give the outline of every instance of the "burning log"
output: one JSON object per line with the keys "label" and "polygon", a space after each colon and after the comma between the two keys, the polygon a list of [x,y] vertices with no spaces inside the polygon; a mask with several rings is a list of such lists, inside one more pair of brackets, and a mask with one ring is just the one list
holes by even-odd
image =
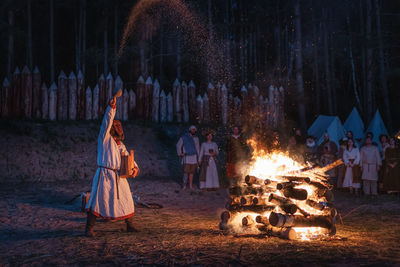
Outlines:
{"label": "burning log", "polygon": [[258,215],[256,218],[256,222],[262,224],[267,225],[271,224],[269,222],[268,216],[264,216]]}
{"label": "burning log", "polygon": [[306,183],[310,183],[311,179],[308,177],[291,176],[279,176],[282,178],[291,182],[297,182]]}
{"label": "burning log", "polygon": [[255,224],[255,222],[253,218],[249,215],[248,215],[242,218],[242,225],[245,226],[251,226]]}
{"label": "burning log", "polygon": [[311,215],[307,218],[303,216],[299,215],[286,215],[279,213],[271,212],[269,217],[269,221],[272,226],[279,227],[320,227],[325,228],[330,230],[330,233],[336,232],[336,229],[332,221],[332,218],[328,216],[318,215]]}
{"label": "burning log", "polygon": [[229,187],[229,191],[230,195],[234,196],[249,195],[260,195],[266,193],[274,192],[275,190],[272,188],[265,186],[256,187],[248,186],[246,187],[234,186],[230,188]]}
{"label": "burning log", "polygon": [[253,198],[252,200],[254,205],[268,205],[269,203],[269,195],[267,196],[258,196]]}
{"label": "burning log", "polygon": [[268,185],[274,183],[268,179],[262,179],[255,176],[246,175],[245,178],[245,182],[249,185],[255,184],[258,185]]}
{"label": "burning log", "polygon": [[269,225],[269,226],[262,225],[257,228],[261,231],[266,232],[268,236],[272,236],[290,240],[295,240],[297,235],[296,231],[292,228],[280,228],[274,227]]}
{"label": "burning log", "polygon": [[269,205],[255,205],[243,206],[239,204],[232,204],[234,205],[229,205],[225,208],[228,208],[226,209],[232,212],[250,212],[261,213],[274,210],[275,206]]}
{"label": "burning log", "polygon": [[278,204],[281,209],[286,213],[291,214],[295,214],[298,209],[298,207],[290,200],[286,198],[278,196],[279,195],[274,194],[270,194],[268,201],[275,204]]}
{"label": "burning log", "polygon": [[242,197],[241,197],[239,202],[240,202],[241,205],[252,205],[254,196],[244,196]]}
{"label": "burning log", "polygon": [[293,187],[300,184],[296,183],[290,182],[281,182],[283,183],[278,183],[276,187],[278,189],[276,190],[281,190],[289,187]]}
{"label": "burning log", "polygon": [[307,199],[306,202],[307,205],[313,208],[321,211],[325,209],[326,206],[323,204],[310,199]]}
{"label": "burning log", "polygon": [[308,195],[307,191],[304,189],[298,189],[291,187],[287,187],[283,189],[283,193],[285,197],[290,198],[296,199],[299,200],[306,200]]}

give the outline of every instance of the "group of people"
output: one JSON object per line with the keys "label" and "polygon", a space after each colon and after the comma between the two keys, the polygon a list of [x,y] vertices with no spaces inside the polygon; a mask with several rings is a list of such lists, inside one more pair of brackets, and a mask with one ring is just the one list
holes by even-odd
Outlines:
{"label": "group of people", "polygon": [[333,183],[340,189],[348,190],[352,193],[359,195],[361,187],[365,195],[377,196],[378,192],[387,193],[400,193],[400,149],[396,144],[396,138],[383,135],[379,136],[380,144],[376,144],[373,140],[373,134],[368,132],[364,140],[355,140],[351,131],[347,131],[345,139],[340,140],[340,148],[330,139],[329,134],[325,133],[323,142],[318,147],[313,136],[308,136],[303,144],[299,129],[289,140],[287,150],[291,153],[293,157],[303,157],[306,162],[321,166],[325,166],[339,159],[345,164],[329,171],[328,173]]}
{"label": "group of people", "polygon": [[[183,189],[187,189],[188,185],[190,189],[194,189],[193,178],[195,173],[199,168],[199,188],[205,190],[217,190],[220,186],[220,182],[217,165],[219,152],[218,146],[213,140],[216,134],[215,130],[207,129],[202,132],[202,133],[206,141],[200,145],[199,139],[197,136],[197,128],[192,125],[187,133],[184,134],[178,141],[176,145],[177,154],[181,157],[181,162],[183,166]],[[236,126],[232,128],[232,135],[229,136],[226,143],[226,177],[232,178],[236,178],[239,176],[238,169],[238,165],[245,160],[248,153],[246,142],[240,133],[239,127]]]}

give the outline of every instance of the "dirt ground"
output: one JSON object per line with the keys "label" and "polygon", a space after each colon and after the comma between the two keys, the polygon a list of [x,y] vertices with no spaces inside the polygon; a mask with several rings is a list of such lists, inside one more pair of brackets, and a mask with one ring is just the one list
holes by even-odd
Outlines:
{"label": "dirt ground", "polygon": [[[125,233],[123,221],[112,222],[98,221],[95,227],[96,238],[88,238],[83,236],[86,217],[85,213],[80,212],[80,198],[68,202],[82,192],[88,190],[95,170],[96,133],[99,123],[94,121],[92,125],[74,124],[61,126],[44,123],[12,124],[0,129],[0,135],[7,137],[0,141],[3,150],[0,157],[0,266],[40,266],[44,265],[95,266],[146,265],[230,265],[234,266],[249,265],[294,265],[298,266],[327,265],[357,265],[400,266],[400,201],[398,197],[383,195],[373,201],[363,197],[357,198],[342,192],[335,192],[335,202],[342,219],[337,225],[337,235],[332,239],[320,241],[290,241],[269,237],[241,237],[227,236],[218,230],[219,217],[227,197],[226,188],[213,192],[181,190],[179,184],[179,167],[174,156],[174,148],[166,145],[175,132],[162,135],[154,129],[138,125],[126,125],[127,137],[126,146],[135,148],[138,161],[144,171],[141,177],[130,181],[132,192],[146,202],[154,202],[163,205],[163,209],[136,208],[134,220],[140,233]],[[30,130],[26,132],[26,124]],[[77,140],[71,141],[71,136]]]}

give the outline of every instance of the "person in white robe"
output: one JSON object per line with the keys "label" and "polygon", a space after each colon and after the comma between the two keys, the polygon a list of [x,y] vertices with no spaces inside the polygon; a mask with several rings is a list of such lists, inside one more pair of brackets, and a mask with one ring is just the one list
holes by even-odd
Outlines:
{"label": "person in white robe", "polygon": [[211,130],[207,130],[202,133],[206,137],[207,141],[202,143],[200,150],[200,159],[199,163],[200,167],[200,178],[199,176],[200,184],[200,189],[215,189],[219,188],[219,180],[217,166],[217,157],[219,153],[218,147],[216,143],[211,141],[216,132]]}
{"label": "person in white robe", "polygon": [[360,186],[360,181],[357,179],[360,177],[353,177],[353,174],[355,174],[355,168],[358,168],[358,166],[360,162],[360,153],[358,149],[354,146],[354,142],[353,139],[348,139],[347,142],[347,146],[343,153],[343,160],[346,167],[345,175],[344,177],[343,184],[343,188],[349,188],[351,193],[352,193],[354,188],[354,193],[358,194],[358,193]]}
{"label": "person in white robe", "polygon": [[101,126],[98,138],[97,159],[98,168],[92,182],[92,187],[90,196],[86,205],[87,215],[87,221],[85,234],[90,237],[94,237],[94,226],[97,217],[112,220],[125,220],[128,232],[137,232],[133,225],[134,203],[128,180],[119,177],[118,173],[121,163],[121,152],[126,152],[126,146],[122,143],[124,135],[121,123],[114,119],[116,112],[116,99],[113,98],[106,110]]}
{"label": "person in white robe", "polygon": [[364,195],[368,195],[372,194],[373,196],[377,196],[377,189],[378,173],[381,166],[381,159],[378,148],[377,146],[373,145],[371,137],[366,137],[365,142],[366,145],[361,148],[360,155],[360,164],[362,172],[363,187]]}

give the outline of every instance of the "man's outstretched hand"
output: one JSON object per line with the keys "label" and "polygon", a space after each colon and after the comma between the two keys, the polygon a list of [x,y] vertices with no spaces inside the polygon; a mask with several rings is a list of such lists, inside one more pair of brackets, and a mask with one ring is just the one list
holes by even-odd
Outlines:
{"label": "man's outstretched hand", "polygon": [[112,98],[109,103],[109,104],[114,110],[116,107],[116,98]]}

